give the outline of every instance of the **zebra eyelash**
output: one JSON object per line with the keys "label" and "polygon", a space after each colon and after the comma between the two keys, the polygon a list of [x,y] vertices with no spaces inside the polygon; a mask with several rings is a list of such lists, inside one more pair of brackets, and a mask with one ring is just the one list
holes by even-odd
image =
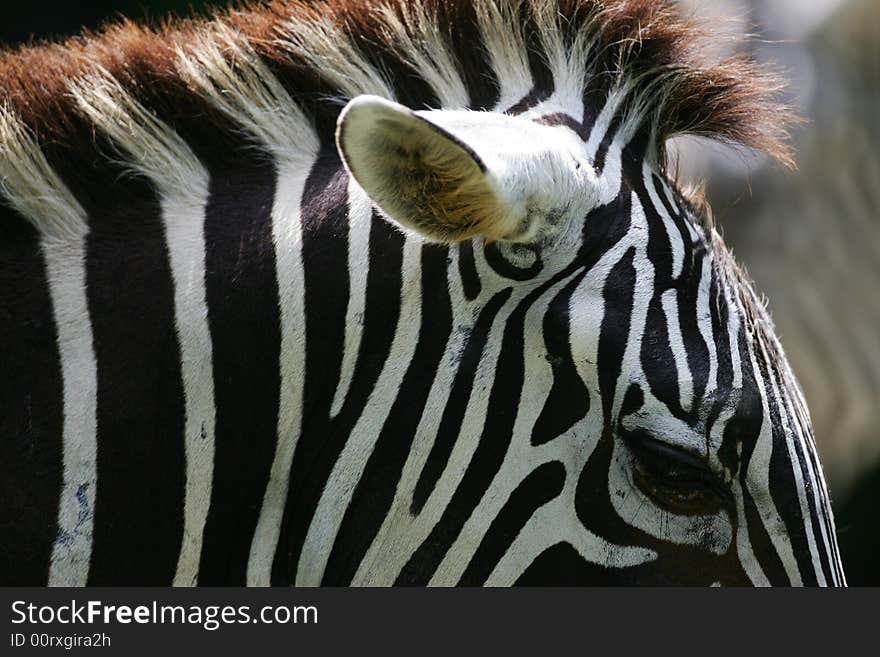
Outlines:
{"label": "zebra eyelash", "polygon": [[651,476],[662,480],[667,484],[684,488],[692,488],[697,487],[724,497],[729,497],[729,491],[720,475],[702,458],[686,450],[674,447],[663,441],[653,437],[643,431],[628,431],[621,434],[622,439],[636,459]]}

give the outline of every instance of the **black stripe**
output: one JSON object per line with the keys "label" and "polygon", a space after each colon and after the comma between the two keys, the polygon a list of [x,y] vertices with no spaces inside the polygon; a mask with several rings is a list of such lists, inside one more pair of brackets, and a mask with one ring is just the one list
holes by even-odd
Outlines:
{"label": "black stripe", "polygon": [[[576,260],[584,269],[587,275],[603,256],[629,232],[631,224],[631,189],[624,179],[621,192],[615,200],[592,211],[585,219],[582,248]],[[606,368],[598,366],[600,390],[598,391],[602,400],[604,417],[608,420],[610,416],[611,402],[613,398],[613,388],[609,399],[607,387],[609,383],[606,378],[604,393],[602,372],[613,376],[614,383],[619,375],[620,363],[618,359],[617,365],[618,373],[608,372]],[[608,292],[608,278],[603,293],[603,300]],[[609,319],[607,311],[603,321],[603,327]],[[602,344],[602,333],[600,327],[600,355]],[[628,327],[627,332],[623,337],[624,343],[628,338]],[[633,249],[626,252],[632,257]],[[630,316],[627,315],[627,328]],[[632,301],[630,298],[630,314]],[[612,272],[617,268],[616,264]]]}
{"label": "black stripe", "polygon": [[515,586],[608,586],[622,583],[629,579],[636,579],[626,571],[639,569],[619,569],[609,568],[601,564],[592,563],[585,560],[570,543],[560,542],[543,551],[516,580]]}
{"label": "black stripe", "polygon": [[547,99],[552,93],[552,89],[546,89],[534,86],[529,92],[503,113],[511,115],[515,115],[523,113]]}
{"label": "black stripe", "polygon": [[[689,263],[690,276],[672,280],[672,244],[663,221],[646,188],[643,176],[634,177],[633,186],[641,202],[649,228],[647,254],[655,269],[654,295],[650,303],[645,338],[642,345],[642,362],[654,396],[665,403],[676,417],[692,424],[696,421],[693,413],[685,413],[681,407],[677,369],[669,342],[667,318],[662,306],[662,295],[670,289],[675,289],[675,300],[678,310],[678,322],[688,368],[693,384],[693,391],[690,406],[695,409],[706,388],[709,370],[709,349],[699,329],[697,319],[697,303],[702,274],[703,259],[709,256],[703,243],[695,247],[688,241],[684,241],[684,260]],[[652,175],[651,183],[662,200],[663,195],[657,175]],[[675,225],[689,220],[685,215],[670,215]],[[641,154],[627,147],[627,157],[642,158]],[[684,234],[686,227],[678,226],[678,230]]]}
{"label": "black stripe", "polygon": [[280,347],[279,301],[271,217],[275,186],[275,169],[264,157],[241,150],[235,165],[212,165],[209,201],[206,208],[204,231],[206,248],[205,279],[209,329],[211,333],[216,416],[214,466],[210,508],[204,529],[198,582],[204,585],[244,585],[248,558],[276,446],[280,383],[279,361]]}
{"label": "black stripe", "polygon": [[717,358],[717,397],[721,399],[732,390],[733,378],[733,370],[729,334],[728,335],[729,315],[728,302],[721,288],[721,284],[717,272],[712,278],[709,294],[709,303],[713,342],[715,346]]}
{"label": "black stripe", "polygon": [[470,399],[477,368],[482,357],[488,336],[497,314],[509,298],[512,292],[511,288],[506,288],[500,292],[496,293],[481,311],[463,349],[450,394],[441,419],[437,434],[424,466],[414,488],[411,510],[415,516],[420,512],[443,472],[459,435],[463,419]]}
{"label": "black stripe", "polygon": [[831,570],[828,552],[823,548],[822,523],[818,516],[815,500],[817,493],[821,500],[821,492],[814,489],[810,474],[814,474],[817,481],[821,478],[816,464],[807,451],[804,442],[807,438],[800,430],[800,426],[796,418],[792,417],[785,396],[787,394],[778,365],[774,363],[772,368],[777,387],[780,392],[780,411],[791,431],[795,435],[793,439],[795,454],[801,473],[805,498],[810,517],[810,524],[816,544],[816,551],[818,552],[821,568],[827,583],[831,584],[834,580]]}
{"label": "black stripe", "polygon": [[748,348],[744,340],[738,340],[742,375],[742,396],[733,415],[725,427],[722,436],[722,443],[718,450],[719,461],[738,478],[741,490],[749,540],[755,557],[772,585],[792,585],[780,557],[765,527],[756,503],[749,489],[749,466],[759,439],[763,422],[763,407]]}
{"label": "black stripe", "polygon": [[682,270],[677,280],[684,281],[689,279],[692,274],[692,261],[690,254],[692,247],[692,241],[688,230],[684,222],[688,220],[679,212],[677,208],[673,208],[669,201],[659,178],[655,174],[652,179],[656,193],[672,222],[677,227],[683,248],[683,257]]}
{"label": "black stripe", "polygon": [[473,240],[467,240],[459,243],[458,254],[458,267],[465,297],[469,301],[475,299],[479,294],[481,290],[481,282],[476,267],[473,250]]}
{"label": "black stripe", "polygon": [[506,244],[506,248],[514,251],[530,253],[533,260],[532,264],[525,268],[520,268],[509,259],[502,254],[499,242],[494,242],[484,246],[484,259],[494,272],[501,276],[515,281],[524,282],[532,280],[540,274],[544,267],[540,246],[535,245],[512,243]]}
{"label": "black stripe", "polygon": [[792,463],[789,456],[778,401],[771,389],[771,377],[763,351],[756,344],[755,355],[759,372],[764,384],[772,431],[773,448],[770,463],[769,479],[771,496],[786,526],[796,560],[805,586],[816,586],[818,582],[812,564],[811,557],[806,535],[806,521],[801,512],[798,489],[792,468],[800,467],[800,463]]}
{"label": "black stripe", "polygon": [[303,270],[304,274],[306,352],[303,383],[302,434],[297,444],[291,469],[289,490],[271,577],[273,585],[294,582],[299,556],[313,511],[341,446],[324,444],[328,438],[330,409],[339,379],[344,348],[346,315],[350,287],[348,273],[347,175],[344,171],[335,146],[326,141],[305,183],[301,205]]}
{"label": "black stripe", "polygon": [[564,488],[566,469],[560,461],[552,461],[543,464],[529,474],[511,494],[498,514],[493,520],[461,578],[458,585],[469,586],[482,585],[528,521],[538,509],[558,496]]}
{"label": "black stripe", "polygon": [[679,328],[686,356],[687,366],[690,372],[692,381],[692,396],[690,407],[694,410],[706,389],[709,371],[709,349],[698,326],[698,299],[703,267],[703,259],[709,256],[702,244],[692,251],[691,256],[693,264],[692,275],[686,282],[678,287],[677,298]]}
{"label": "black stripe", "polygon": [[[747,466],[741,472],[740,480],[748,534],[753,552],[769,582],[773,586],[790,586],[791,582],[785,570],[782,562],[763,524],[759,510],[751,494],[747,488]],[[748,462],[744,460],[746,466]]]}
{"label": "black stripe", "polygon": [[58,501],[62,484],[63,454],[62,450],[63,404],[62,377],[52,305],[38,233],[26,220],[0,205],[0,333],[4,346],[0,350],[0,498],[0,586],[27,585],[31,587],[47,583],[50,558],[57,529]]}
{"label": "black stripe", "polygon": [[[654,280],[655,298],[673,286],[672,274],[673,262],[671,237],[667,233],[664,222],[652,200],[646,187],[642,176],[638,176],[631,182],[641,203],[649,229],[646,253],[654,268]],[[688,255],[686,246],[684,257]],[[651,177],[656,179],[656,175]]]}
{"label": "black stripe", "polygon": [[[422,77],[421,72],[403,61],[399,55],[387,48],[379,46],[367,33],[358,29],[347,30],[348,35],[374,71],[382,71],[382,77],[391,84],[394,97],[399,103],[416,110],[440,107],[440,102],[431,85]],[[323,102],[326,98],[339,95],[339,90],[331,83],[325,81],[322,89],[306,98],[314,103],[316,110],[325,112],[328,107],[334,107],[331,103]],[[322,138],[332,137],[334,131],[328,116],[321,121],[317,131]],[[301,80],[294,79],[285,87],[289,89],[298,89],[303,85]],[[310,64],[304,64],[303,68],[319,74]],[[302,94],[296,94],[299,101]]]}
{"label": "black stripe", "polygon": [[569,128],[583,140],[587,140],[589,127],[583,123],[578,122],[568,114],[562,113],[551,113],[534,118],[534,122],[542,125],[551,126],[563,126]]}
{"label": "black stripe", "polygon": [[[671,242],[662,219],[652,202],[641,174],[633,177],[632,185],[642,205],[649,231],[646,252],[654,270],[654,282],[653,295],[649,303],[640,352],[641,364],[652,395],[667,406],[670,412],[680,419],[686,419],[680,401],[678,372],[668,333],[667,317],[662,304],[662,295],[679,283],[672,278],[672,251]],[[627,147],[627,160],[640,158],[638,154],[632,153]],[[690,249],[686,244],[685,253],[686,258]]]}
{"label": "black stripe", "polygon": [[523,357],[525,320],[528,310],[548,289],[573,272],[571,268],[567,268],[528,293],[512,312],[506,324],[491,390],[485,423],[476,448],[459,485],[438,522],[404,567],[396,580],[396,584],[426,584],[446,552],[458,536],[465,522],[479,503],[501,466],[511,440],[524,380],[524,368]]}
{"label": "black stripe", "polygon": [[[389,354],[398,325],[401,311],[402,263],[405,237],[374,211],[371,221],[369,248],[369,271],[367,277],[364,325],[355,369],[350,388],[337,417],[330,422],[324,435],[314,432],[311,423],[301,439],[323,442],[323,458],[316,467],[322,477],[309,492],[316,508],[325,482],[363,412],[366,404],[375,388]],[[325,574],[324,584],[335,583],[335,576]],[[315,508],[310,506],[303,511],[310,519],[314,514]],[[389,482],[379,482],[384,486]]]}
{"label": "black stripe", "polygon": [[593,164],[598,174],[603,172],[606,161],[607,154],[611,144],[621,124],[622,119],[622,115],[619,114],[614,116],[604,136],[597,149]]}
{"label": "black stripe", "polygon": [[[596,75],[591,78],[583,97],[583,119],[579,122],[566,113],[552,113],[538,117],[533,121],[543,125],[568,127],[584,141],[588,141],[595,126],[595,122],[608,100],[608,93],[612,79],[611,75]],[[621,120],[620,116],[614,116],[599,146],[594,164],[599,173],[604,169],[605,159],[610,144],[619,127]]]}
{"label": "black stripe", "polygon": [[678,372],[670,343],[666,318],[659,295],[654,295],[649,304],[641,346],[641,364],[652,395],[666,406],[671,414],[679,418],[684,416],[680,403]]}
{"label": "black stripe", "polygon": [[543,321],[543,335],[547,352],[546,357],[552,369],[553,383],[549,394],[532,430],[531,441],[532,445],[539,445],[551,441],[569,430],[590,411],[590,394],[578,373],[572,358],[570,339],[571,332],[570,319],[570,305],[571,297],[586,275],[585,269],[563,288],[550,303]]}
{"label": "black stripe", "polygon": [[603,415],[607,424],[612,421],[612,411],[617,383],[622,371],[622,361],[629,337],[633,306],[636,272],[634,267],[635,247],[630,247],[621,259],[613,267],[607,276],[603,290],[603,300],[605,311],[600,329],[597,368],[600,392],[603,406]]}
{"label": "black stripe", "polygon": [[401,383],[399,392],[358,482],[342,522],[326,567],[323,584],[346,585],[350,583],[383,522],[393,500],[403,467],[410,452],[417,428],[438,367],[443,357],[452,326],[452,308],[447,285],[447,248],[427,244],[422,246],[422,311],[418,342],[414,354]]}
{"label": "black stripe", "polygon": [[472,3],[437,3],[438,21],[440,25],[454,25],[455,29],[448,31],[449,45],[449,52],[455,53],[455,57],[462,80],[467,90],[469,99],[468,109],[489,111],[494,109],[500,97],[500,84],[483,41]]}
{"label": "black stripe", "polygon": [[174,287],[159,203],[152,188],[142,180],[121,176],[117,185],[107,190],[101,202],[87,208],[90,225],[86,257],[87,292],[97,367],[97,489],[89,585],[160,585],[172,582],[182,537],[185,469],[184,400],[174,313]]}
{"label": "black stripe", "polygon": [[593,128],[599,116],[609,100],[610,91],[614,83],[614,76],[609,69],[600,69],[606,72],[591,76],[587,83],[583,96],[583,123],[585,135],[582,139],[586,141],[589,137],[589,133]]}
{"label": "black stripe", "polygon": [[[819,518],[817,505],[811,494],[809,501],[809,505],[816,538],[817,548],[827,584],[832,585],[841,578],[835,536],[835,530],[830,512],[830,501],[821,489],[822,477],[820,467],[814,457],[815,453],[809,452],[805,443],[808,438],[804,435],[798,446],[808,463],[803,466],[812,470],[817,483],[816,493],[820,501],[829,511]],[[825,549],[826,541],[821,532],[823,527],[829,548]]]}
{"label": "black stripe", "polygon": [[520,6],[520,24],[524,26],[524,34],[526,38],[528,62],[533,83],[532,89],[522,98],[504,112],[511,115],[521,114],[542,102],[551,96],[555,88],[555,83],[552,72],[547,63],[538,31],[525,3]]}

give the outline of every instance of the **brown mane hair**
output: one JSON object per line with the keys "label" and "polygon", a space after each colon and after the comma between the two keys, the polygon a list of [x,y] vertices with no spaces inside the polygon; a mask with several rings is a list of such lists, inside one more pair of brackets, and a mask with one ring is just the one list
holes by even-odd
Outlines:
{"label": "brown mane hair", "polygon": [[[96,125],[82,113],[70,91],[71,81],[98,74],[109,77],[144,107],[178,131],[200,154],[233,126],[179,70],[180,52],[196,52],[199,43],[214,40],[227,57],[236,57],[227,44],[234,41],[267,66],[315,124],[322,140],[329,139],[341,99],[351,95],[340,82],[347,73],[333,74],[333,57],[361,59],[376,79],[385,80],[399,101],[414,107],[439,106],[438,98],[407,48],[429,49],[431,34],[445,43],[475,109],[489,107],[497,95],[498,82],[481,36],[479,21],[496,4],[518,18],[537,94],[554,84],[546,59],[547,25],[558,31],[559,42],[569,48],[581,33],[588,32],[594,58],[587,71],[606,88],[631,80],[631,99],[651,121],[652,138],[661,154],[665,139],[679,134],[693,134],[744,145],[766,153],[784,164],[792,163],[785,129],[792,114],[774,98],[781,85],[776,77],[741,54],[719,59],[710,55],[715,34],[679,17],[667,1],[637,0],[494,0],[418,0],[275,0],[222,11],[207,20],[170,20],[151,28],[124,20],[61,42],[22,47],[0,53],[0,107],[13,114],[34,135],[52,163],[79,157],[95,162]],[[309,39],[327,38],[309,52]],[[339,42],[337,54],[327,49]],[[394,20],[403,28],[393,30]]]}

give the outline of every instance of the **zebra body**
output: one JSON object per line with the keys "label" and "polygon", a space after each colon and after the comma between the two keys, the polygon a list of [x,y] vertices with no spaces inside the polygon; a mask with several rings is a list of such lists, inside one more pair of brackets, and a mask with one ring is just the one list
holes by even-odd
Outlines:
{"label": "zebra body", "polygon": [[[31,117],[23,73],[29,52],[8,55],[1,70],[11,89],[0,122],[0,169],[7,206],[1,224],[4,334],[10,335],[2,386],[3,582],[60,584],[491,584],[568,583],[843,584],[831,511],[804,403],[762,306],[711,226],[667,177],[662,142],[677,131],[706,132],[773,149],[776,133],[736,114],[695,119],[683,90],[692,74],[673,42],[693,35],[660,4],[478,1],[309,7],[293,1],[156,36],[125,25],[94,45],[74,45],[41,87],[63,86],[65,101]],[[766,108],[723,75],[709,101],[738,102],[744,116]],[[123,56],[100,54],[118,42]]]}

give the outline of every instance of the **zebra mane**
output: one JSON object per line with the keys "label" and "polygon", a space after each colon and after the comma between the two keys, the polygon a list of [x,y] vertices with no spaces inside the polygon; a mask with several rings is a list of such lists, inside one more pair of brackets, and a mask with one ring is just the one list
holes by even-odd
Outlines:
{"label": "zebra mane", "polygon": [[224,148],[215,135],[245,136],[279,154],[293,157],[298,150],[316,151],[315,132],[322,143],[330,140],[341,102],[360,93],[380,94],[415,108],[430,107],[517,110],[556,93],[595,107],[617,98],[617,118],[626,129],[647,129],[653,155],[663,167],[663,144],[672,136],[690,134],[731,142],[763,151],[784,164],[791,165],[786,128],[791,113],[774,99],[781,84],[773,75],[740,53],[724,58],[713,57],[713,43],[723,37],[678,16],[668,0],[278,0],[217,13],[209,20],[172,20],[152,28],[125,21],[64,41],[0,52],[0,181],[11,199],[26,194],[35,169],[49,171],[47,159],[66,179],[101,178],[95,164],[107,147],[141,172],[161,174],[172,161],[179,168]]}

